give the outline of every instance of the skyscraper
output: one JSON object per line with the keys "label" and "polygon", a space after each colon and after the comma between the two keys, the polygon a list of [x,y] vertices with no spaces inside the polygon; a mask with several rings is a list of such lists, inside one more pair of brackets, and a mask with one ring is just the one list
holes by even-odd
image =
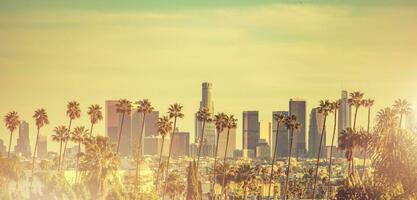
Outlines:
{"label": "skyscraper", "polygon": [[[226,153],[226,157],[233,157],[234,153],[235,148],[236,150],[236,128],[232,129],[230,129],[229,133],[229,137],[228,148]],[[219,141],[219,145],[217,154],[218,158],[224,158],[224,154],[227,140],[227,128],[225,128],[220,134]]]}
{"label": "skyscraper", "polygon": [[[205,143],[203,147],[202,153],[202,156],[213,156],[216,139],[215,125],[213,122],[209,123],[205,122],[204,133],[204,139]],[[212,83],[204,82],[202,84],[202,98],[200,102],[200,109],[205,108],[207,108],[212,117],[213,117],[214,113],[214,104],[212,98]],[[201,137],[202,133],[202,122],[197,119],[197,115],[195,115],[195,142],[198,143]]]}
{"label": "skyscraper", "polygon": [[307,149],[306,142],[306,101],[305,101],[301,99],[290,99],[289,106],[289,111],[290,115],[294,115],[297,117],[297,121],[301,123],[301,127],[299,131],[295,131],[294,133],[293,146],[292,151],[294,156],[298,158],[298,157],[305,156],[306,154]]}
{"label": "skyscraper", "polygon": [[[105,110],[106,130],[106,136],[110,137],[111,142],[117,145],[120,128],[121,124],[122,116],[123,115],[116,112],[116,104],[119,102],[115,100],[109,100],[105,102],[106,106]],[[132,118],[130,114],[125,114],[123,122],[122,134],[120,144],[119,154],[122,156],[128,156],[132,154],[132,145],[134,141],[132,138],[131,124]]]}
{"label": "skyscraper", "polygon": [[47,147],[47,137],[45,136],[40,135],[39,138],[38,144],[37,155],[40,158],[46,158],[48,156]]}
{"label": "skyscraper", "polygon": [[[310,117],[309,137],[309,141],[308,146],[309,146],[308,151],[309,157],[316,158],[318,153],[320,143],[321,135],[322,130],[324,121],[324,115],[320,113],[319,113],[317,108],[313,108],[311,112]],[[321,157],[324,157],[326,154],[326,132],[324,129],[324,137],[322,143],[321,153]]]}
{"label": "skyscraper", "polygon": [[259,127],[259,115],[258,111],[245,111],[244,110],[242,120],[243,124],[242,129],[242,140],[243,146],[242,144],[243,150],[244,150],[248,149],[253,151],[256,156],[256,147],[260,138]]}
{"label": "skyscraper", "polygon": [[[145,137],[158,135],[157,128],[157,123],[159,116],[159,112],[157,111],[152,111],[151,113],[147,113],[145,117],[145,124],[142,137],[142,153],[144,147],[145,149],[145,145],[149,145],[143,141]],[[140,132],[141,134],[143,119],[143,114],[141,113],[136,112],[136,110],[132,112],[131,120],[132,119],[131,125],[132,137],[132,144],[134,145],[138,143],[139,137]]]}
{"label": "skyscraper", "polygon": [[338,143],[338,137],[339,137],[342,130],[346,130],[347,128],[351,127],[351,109],[348,100],[349,99],[347,90],[346,92],[344,89],[341,93],[340,105],[338,113],[338,133],[336,137],[335,138],[335,145],[339,144]]}
{"label": "skyscraper", "polygon": [[190,141],[189,138],[190,135],[189,132],[180,132],[176,131],[172,142],[172,155],[175,156],[188,156],[189,154]]}
{"label": "skyscraper", "polygon": [[31,157],[31,150],[29,138],[29,125],[26,121],[22,121],[20,125],[19,126],[19,137],[18,137],[16,146],[14,147],[15,153],[20,153],[25,157]]}
{"label": "skyscraper", "polygon": [[289,140],[289,132],[287,128],[286,128],[284,124],[280,124],[280,126],[278,132],[278,144],[276,145],[277,122],[274,119],[274,114],[281,114],[285,116],[286,118],[288,115],[288,111],[276,111],[272,112],[272,123],[271,142],[271,156],[273,156],[273,151],[276,147],[277,153],[277,157],[284,157],[288,156]]}

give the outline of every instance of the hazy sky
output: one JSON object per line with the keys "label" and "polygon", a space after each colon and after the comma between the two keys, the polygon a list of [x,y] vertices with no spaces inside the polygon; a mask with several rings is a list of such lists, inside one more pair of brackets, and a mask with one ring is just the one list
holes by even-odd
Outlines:
{"label": "hazy sky", "polygon": [[[165,112],[170,103],[178,102],[184,105],[185,119],[179,122],[180,128],[194,133],[194,112],[198,109],[201,96],[201,81],[212,81],[215,110],[236,114],[239,120],[238,147],[241,146],[241,114],[243,110],[260,110],[262,120],[271,120],[271,110],[288,110],[288,98],[299,97],[307,99],[308,113],[323,98],[336,99],[340,94],[341,89],[362,90],[369,97],[376,99],[375,110],[392,104],[396,98],[405,98],[417,105],[416,87],[417,83],[417,4],[410,1],[391,1],[382,3],[375,1],[239,1],[187,1],[183,0],[163,1],[90,1],[22,0],[8,1],[0,0],[0,113],[2,117],[9,111],[15,110],[31,124],[32,149],[35,135],[32,114],[36,108],[45,107],[49,114],[51,123],[41,134],[50,135],[54,126],[68,124],[65,112],[67,102],[71,100],[80,101],[83,112],[82,120],[74,121],[75,125],[89,125],[85,111],[90,104],[98,103],[104,106],[104,101],[110,99],[128,98],[135,101],[144,98],[149,98],[158,111]],[[0,126],[0,138],[8,140],[8,133],[3,122]],[[104,121],[94,130],[104,135]],[[360,116],[360,124],[364,124],[365,116]]]}

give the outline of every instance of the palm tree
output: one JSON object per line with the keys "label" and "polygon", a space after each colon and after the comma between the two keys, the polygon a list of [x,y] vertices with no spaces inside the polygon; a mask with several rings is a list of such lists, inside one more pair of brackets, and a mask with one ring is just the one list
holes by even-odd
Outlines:
{"label": "palm tree", "polygon": [[399,128],[401,128],[402,124],[402,122],[403,116],[407,116],[411,111],[411,104],[409,104],[407,100],[403,99],[397,99],[399,100],[395,101],[394,106],[393,104],[394,111],[400,115],[399,124]]}
{"label": "palm tree", "polygon": [[332,112],[332,106],[329,100],[322,100],[320,101],[320,105],[318,108],[318,113],[322,114],[324,117],[323,126],[321,131],[321,135],[318,152],[316,166],[314,179],[313,190],[313,194],[312,198],[315,199],[316,194],[316,190],[318,171],[319,165],[322,147],[323,140],[326,128],[326,122],[328,114]]}
{"label": "palm tree", "polygon": [[295,115],[291,115],[291,116],[286,117],[285,121],[285,125],[288,130],[290,130],[290,141],[288,159],[288,164],[286,174],[286,180],[284,194],[284,199],[287,199],[288,189],[288,184],[290,172],[291,159],[292,153],[293,140],[294,136],[294,131],[299,131],[301,127],[301,122],[300,124],[297,120],[297,118]]}
{"label": "palm tree", "polygon": [[343,151],[345,151],[345,158],[347,159],[348,163],[348,175],[353,175],[354,171],[353,159],[354,153],[354,149],[356,145],[357,138],[357,134],[356,133],[353,129],[349,128],[345,129],[347,130],[342,130],[341,134],[339,137],[339,149]]}
{"label": "palm tree", "polygon": [[90,117],[90,121],[91,125],[90,130],[90,137],[92,137],[93,127],[94,125],[98,123],[98,121],[102,120],[103,118],[102,112],[101,110],[102,108],[97,104],[93,104],[95,105],[91,105],[88,109],[88,111],[87,113]]}
{"label": "palm tree", "polygon": [[220,135],[227,126],[225,119],[228,116],[222,112],[214,116],[214,121],[217,133],[216,140],[215,156],[214,160],[213,173],[213,180],[212,193],[212,197],[216,196],[215,195],[215,191],[216,179],[216,169],[215,171],[217,164],[217,160],[219,141]]}
{"label": "palm tree", "polygon": [[202,122],[202,131],[201,135],[199,148],[198,151],[198,157],[196,167],[198,172],[198,170],[200,157],[201,155],[201,150],[203,145],[204,135],[204,131],[205,125],[206,123],[210,123],[212,121],[211,114],[209,110],[209,109],[204,107],[199,110],[196,115],[198,121]]}
{"label": "palm tree", "polygon": [[336,101],[331,103],[331,109],[333,110],[334,114],[334,122],[332,138],[331,143],[330,150],[329,165],[328,174],[329,172],[328,179],[328,197],[330,197],[331,193],[331,176],[332,164],[333,150],[335,135],[336,135],[337,119],[338,112],[340,105],[340,101],[338,100]]}
{"label": "palm tree", "polygon": [[32,185],[34,177],[33,178],[34,168],[35,158],[37,147],[40,131],[40,129],[44,126],[49,124],[49,121],[47,113],[45,109],[41,108],[36,110],[34,115],[33,116],[33,117],[35,120],[37,128],[37,135],[35,143],[35,146],[33,154],[32,162],[31,181],[30,188],[32,188]]}
{"label": "palm tree", "polygon": [[120,99],[116,105],[116,112],[120,114],[122,114],[122,118],[120,126],[118,138],[117,149],[116,153],[119,153],[119,150],[121,138],[123,126],[125,115],[130,115],[132,109],[132,105],[131,101],[130,101],[126,99]]}
{"label": "palm tree", "polygon": [[253,181],[256,180],[256,176],[258,171],[258,168],[256,167],[252,167],[248,164],[241,164],[243,165],[239,165],[236,170],[236,178],[235,178],[237,183],[241,183],[244,194],[243,196],[243,200],[247,200],[248,192],[248,187],[252,185],[253,185]]}
{"label": "palm tree", "polygon": [[169,197],[173,200],[175,200],[177,196],[178,196],[182,195],[185,191],[185,184],[181,179],[178,171],[176,170],[174,171],[173,171],[167,176],[166,181],[168,186],[164,192],[165,193],[167,193]]}
{"label": "palm tree", "polygon": [[364,150],[363,168],[362,173],[364,177],[366,161],[368,145],[369,141],[370,138],[368,137],[370,133],[370,121],[371,107],[373,106],[374,102],[374,100],[370,99],[366,99],[368,100],[364,100],[363,103],[362,103],[365,108],[368,108],[367,128],[366,134],[362,134],[361,137],[362,137],[360,141],[361,141],[362,146]]}
{"label": "palm tree", "polygon": [[[76,171],[75,182],[77,182],[78,174],[79,156],[79,155],[81,151],[81,143],[83,143],[87,137],[89,137],[88,129],[82,126],[78,126],[77,128],[76,126],[73,132],[71,132],[71,135],[70,140],[76,143],[78,143],[78,153],[76,161]],[[90,136],[91,138],[91,135]]]}
{"label": "palm tree", "polygon": [[138,156],[136,164],[136,180],[135,178],[137,184],[135,188],[138,188],[140,194],[140,181],[139,177],[140,173],[140,168],[139,164],[141,160],[142,150],[142,146],[143,130],[144,132],[146,114],[151,113],[154,109],[148,99],[144,99],[144,100],[137,101],[136,104],[138,104],[137,111],[137,112],[142,114],[142,124],[141,129],[138,140]]}
{"label": "palm tree", "polygon": [[20,122],[19,117],[17,112],[13,111],[11,112],[10,112],[4,117],[4,121],[5,125],[8,129],[10,132],[10,136],[8,150],[8,159],[10,156],[10,152],[12,139],[12,135],[13,133],[17,128],[20,124]]}
{"label": "palm tree", "polygon": [[[233,115],[228,115],[230,116],[226,116],[224,120],[227,128],[226,145],[224,155],[223,165],[226,166],[227,157],[227,153],[229,142],[229,140],[230,130],[236,128],[237,126],[237,119],[235,119]],[[225,181],[226,176],[223,176],[222,185],[222,190],[225,195],[227,193],[225,192],[224,192],[226,188],[225,186],[226,180]],[[226,195],[224,196],[225,200],[226,200],[227,196]],[[226,174],[225,170],[223,173],[224,174]],[[226,170],[226,168],[223,169]]]}
{"label": "palm tree", "polygon": [[377,132],[384,133],[384,132],[394,128],[397,126],[398,120],[398,116],[397,116],[395,111],[389,107],[387,107],[387,108],[379,110],[377,114]]}
{"label": "palm tree", "polygon": [[159,160],[157,177],[156,182],[156,191],[158,191],[159,181],[160,174],[162,162],[163,152],[164,144],[166,135],[170,133],[172,130],[173,123],[170,120],[168,116],[164,116],[159,118],[157,123],[158,131],[162,138],[162,143],[161,147]]}
{"label": "palm tree", "polygon": [[350,105],[355,107],[354,121],[353,126],[353,130],[355,130],[356,126],[356,122],[358,110],[361,105],[362,107],[362,100],[364,95],[365,94],[359,91],[355,91],[351,93],[350,94],[350,99],[349,97],[348,101]]}
{"label": "palm tree", "polygon": [[66,114],[69,118],[70,119],[68,127],[67,135],[67,139],[65,142],[65,143],[62,156],[61,167],[64,165],[65,159],[66,150],[70,135],[72,122],[74,120],[80,118],[81,114],[80,104],[79,103],[75,101],[72,101],[67,104],[67,109]]}
{"label": "palm tree", "polygon": [[271,190],[273,178],[274,168],[276,156],[277,148],[276,149],[278,142],[278,137],[280,125],[284,123],[285,121],[285,117],[283,114],[279,113],[274,113],[273,117],[277,124],[275,136],[275,144],[272,161],[271,164],[271,170],[269,183],[268,194],[268,200],[270,199]]}
{"label": "palm tree", "polygon": [[[180,119],[181,119],[185,116],[184,115],[182,112],[182,110],[183,106],[177,103],[170,105],[168,109],[168,115],[170,119],[174,119],[173,128],[171,134],[170,146],[168,155],[166,169],[165,168],[166,179],[168,176],[169,168],[169,164],[172,150],[172,146],[175,133],[176,125],[178,117]],[[165,183],[163,197],[162,199],[164,199],[165,192],[167,187],[167,181],[165,181]]]}
{"label": "palm tree", "polygon": [[[59,126],[54,128],[54,135],[52,135],[52,140],[60,143],[60,147],[59,158],[61,158],[62,150],[63,141],[64,142],[65,142],[67,138],[67,134],[68,130],[66,127],[67,126]],[[60,170],[61,163],[61,159],[58,159],[58,170]]]}
{"label": "palm tree", "polygon": [[106,183],[117,178],[117,173],[120,163],[119,158],[116,153],[112,150],[114,145],[112,145],[108,137],[96,136],[98,137],[94,137],[88,138],[84,141],[85,148],[85,152],[82,152],[79,154],[80,160],[79,170],[81,171],[92,196],[92,199],[100,199],[100,194],[104,197]]}

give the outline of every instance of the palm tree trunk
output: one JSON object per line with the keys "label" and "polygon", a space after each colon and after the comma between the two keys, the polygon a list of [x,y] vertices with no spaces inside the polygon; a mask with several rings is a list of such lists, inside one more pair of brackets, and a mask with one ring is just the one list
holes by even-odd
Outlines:
{"label": "palm tree trunk", "polygon": [[124,121],[125,113],[123,113],[122,116],[121,124],[119,132],[118,140],[117,149],[116,153],[118,154],[119,153],[119,149],[120,145],[121,137],[123,126]]}
{"label": "palm tree trunk", "polygon": [[213,173],[213,179],[212,194],[212,198],[215,199],[215,193],[216,177],[216,173],[217,161],[218,147],[219,143],[219,139],[220,133],[217,133],[216,143],[215,154],[214,162]]}
{"label": "palm tree trunk", "polygon": [[278,140],[279,126],[279,122],[277,122],[277,126],[276,133],[275,143],[273,155],[271,166],[270,180],[269,184],[268,193],[268,197],[267,199],[269,200],[270,198],[272,182],[273,178],[274,166],[276,155],[277,146]]}
{"label": "palm tree trunk", "polygon": [[354,175],[355,171],[354,161],[355,157],[355,147],[353,147],[352,151],[352,155],[351,166],[352,164],[351,170],[351,174]]}
{"label": "palm tree trunk", "polygon": [[328,178],[329,176],[328,183],[328,194],[327,199],[330,199],[331,191],[331,176],[332,164],[333,148],[335,135],[336,131],[337,119],[337,109],[335,109],[334,118],[334,123],[332,139],[331,144],[330,150],[329,165],[328,174],[329,172]]}
{"label": "palm tree trunk", "polygon": [[[65,160],[65,158],[67,144],[69,140],[69,137],[65,142],[64,148],[62,156],[61,169],[64,164]],[[68,130],[68,137],[69,135],[71,131],[70,132],[71,128],[72,120],[71,118],[69,123]]]}
{"label": "palm tree trunk", "polygon": [[60,171],[61,161],[62,149],[62,145],[63,141],[61,137],[60,146],[60,150],[58,162],[58,171]]}
{"label": "palm tree trunk", "polygon": [[324,121],[321,133],[321,137],[319,145],[318,153],[317,158],[316,167],[314,179],[313,190],[313,197],[312,195],[313,200],[315,199],[316,192],[316,188],[318,172],[319,165],[321,153],[322,145],[323,140],[326,127],[326,123],[327,117],[325,114],[324,119]]}
{"label": "palm tree trunk", "polygon": [[286,174],[287,173],[285,186],[284,195],[284,199],[287,199],[288,184],[290,172],[291,156],[292,152],[293,140],[293,135],[294,129],[291,129],[290,147],[289,149],[288,158],[288,163],[287,170]]}
{"label": "palm tree trunk", "polygon": [[12,139],[12,132],[10,132],[9,146],[8,149],[8,159],[10,156],[11,145]]}
{"label": "palm tree trunk", "polygon": [[401,114],[400,114],[399,127],[400,129],[402,125],[402,123],[403,115]]}
{"label": "palm tree trunk", "polygon": [[198,170],[200,157],[201,155],[201,150],[203,145],[204,135],[204,130],[206,121],[204,119],[203,121],[202,128],[202,132],[200,142],[198,153],[197,165],[196,166],[197,172]]}
{"label": "palm tree trunk", "polygon": [[90,130],[90,139],[92,137],[93,127],[93,125],[95,124],[91,123]]}
{"label": "palm tree trunk", "polygon": [[34,169],[35,159],[37,147],[39,135],[39,131],[40,129],[38,126],[37,131],[37,135],[35,143],[34,151],[33,154],[32,163],[31,178],[30,189],[31,191],[32,187],[34,176]]}
{"label": "palm tree trunk", "polygon": [[[78,173],[79,160],[79,156],[77,155],[76,164],[76,170],[75,183],[77,183]],[[81,142],[79,142],[78,147],[78,154],[80,153],[81,149]]]}
{"label": "palm tree trunk", "polygon": [[355,107],[355,112],[354,119],[353,130],[355,130],[356,126],[356,122],[358,110],[359,107]]}
{"label": "palm tree trunk", "polygon": [[[140,182],[139,178],[140,174],[140,164],[142,153],[142,138],[144,130],[145,124],[145,120],[146,114],[147,113],[143,112],[143,116],[142,123],[141,131],[138,140],[139,138],[138,145],[138,158],[136,169],[136,184],[137,182],[136,188],[138,188],[138,191],[140,195]],[[139,194],[139,198],[140,200],[140,196]]]}
{"label": "palm tree trunk", "polygon": [[243,200],[247,200],[247,192],[248,194],[247,190],[247,186],[245,186],[244,189],[244,193]]}
{"label": "palm tree trunk", "polygon": [[[222,190],[224,191],[226,190],[225,186],[226,188],[225,182],[226,184],[226,165],[227,151],[228,147],[229,139],[230,128],[228,128],[226,141],[226,145],[224,154],[224,158],[223,165],[224,165],[223,170],[223,175],[222,186]],[[227,196],[225,195],[225,199],[223,200],[226,200]],[[226,194],[226,192],[224,193]]]}
{"label": "palm tree trunk", "polygon": [[165,137],[162,137],[162,144],[160,152],[159,164],[158,165],[158,170],[156,182],[156,192],[158,192],[159,186],[160,168],[161,169],[160,167],[162,162],[163,150],[164,145]]}
{"label": "palm tree trunk", "polygon": [[[165,177],[168,177],[169,168],[169,164],[172,150],[172,146],[175,133],[177,117],[175,117],[174,120],[174,124],[171,137],[169,152],[167,160],[167,164],[165,173]],[[163,200],[165,196],[165,192],[167,187],[167,181],[165,181],[162,198]]]}
{"label": "palm tree trunk", "polygon": [[[367,151],[367,147],[368,141],[365,141],[364,154],[363,163],[363,167],[362,172],[363,180],[365,177],[365,167],[366,163]],[[369,105],[368,110],[368,117],[367,130],[367,134],[369,134],[370,126],[370,112],[371,108]]]}

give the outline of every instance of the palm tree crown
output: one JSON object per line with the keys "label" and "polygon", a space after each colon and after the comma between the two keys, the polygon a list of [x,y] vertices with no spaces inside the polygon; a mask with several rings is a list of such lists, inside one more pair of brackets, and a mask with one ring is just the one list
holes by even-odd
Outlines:
{"label": "palm tree crown", "polygon": [[324,115],[325,116],[326,116],[330,113],[333,112],[333,107],[332,103],[328,100],[321,100],[320,103],[319,107],[316,109],[318,109],[318,113],[320,113]]}
{"label": "palm tree crown", "polygon": [[87,114],[90,116],[90,120],[91,124],[95,124],[99,121],[103,119],[103,117],[101,109],[103,109],[97,104],[93,104],[95,105],[91,105],[88,109],[88,110]]}
{"label": "palm tree crown", "polygon": [[396,100],[393,106],[395,112],[396,112],[401,115],[408,115],[411,111],[411,105],[407,100],[403,99],[399,99],[397,100]]}
{"label": "palm tree crown", "polygon": [[218,133],[221,133],[226,126],[225,118],[227,117],[225,113],[222,112],[215,115],[213,121],[214,119],[216,129]]}
{"label": "palm tree crown", "polygon": [[350,94],[350,99],[349,97],[348,101],[350,105],[355,107],[357,108],[361,106],[362,104],[362,100],[364,95],[365,94],[359,91],[355,91],[351,93]]}
{"label": "palm tree crown", "polygon": [[116,112],[119,113],[126,114],[130,114],[132,110],[132,105],[131,101],[130,101],[126,99],[120,99],[116,105]]}
{"label": "palm tree crown", "polygon": [[381,131],[388,128],[392,128],[396,126],[398,122],[398,116],[397,116],[395,111],[389,107],[384,108],[386,109],[382,109],[378,111],[377,116],[377,125],[378,131]]}
{"label": "palm tree crown", "polygon": [[20,124],[20,122],[19,117],[17,112],[13,111],[11,112],[9,112],[4,118],[4,122],[7,128],[10,132],[14,132]]}
{"label": "palm tree crown", "polygon": [[297,121],[297,117],[295,115],[291,115],[291,116],[286,117],[285,121],[285,125],[287,129],[296,131],[300,130],[302,125],[301,124],[301,123]]}
{"label": "palm tree crown", "polygon": [[230,116],[226,116],[225,120],[226,126],[228,129],[232,129],[237,127],[237,119],[233,117],[235,116],[233,115],[228,115]]}
{"label": "palm tree crown", "polygon": [[163,137],[164,137],[169,133],[172,131],[173,122],[171,121],[170,120],[168,116],[163,116],[158,119],[157,125],[158,129],[158,133]]}
{"label": "palm tree crown", "polygon": [[81,114],[80,104],[79,103],[75,101],[72,101],[67,104],[67,109],[66,113],[69,118],[73,120],[79,118],[80,118]]}
{"label": "palm tree crown", "polygon": [[62,126],[58,126],[53,129],[55,130],[53,130],[55,134],[52,135],[52,140],[58,142],[65,141],[65,136],[68,131],[68,128],[66,126],[60,125]]}
{"label": "palm tree crown", "polygon": [[170,118],[182,118],[184,117],[184,113],[183,115],[182,110],[183,106],[177,103],[174,104],[169,106],[168,110],[168,114]]}
{"label": "palm tree crown", "polygon": [[144,99],[144,100],[137,101],[136,104],[138,105],[137,108],[137,112],[142,113],[151,113],[154,109],[151,104],[149,100],[148,99]]}
{"label": "palm tree crown", "polygon": [[43,127],[44,125],[48,125],[49,123],[49,121],[47,113],[45,109],[41,108],[36,110],[34,116],[33,114],[33,118],[34,118],[36,122],[36,126],[39,128]]}
{"label": "palm tree crown", "polygon": [[82,143],[88,135],[88,129],[87,129],[83,126],[79,126],[74,128],[74,131],[71,132],[71,136],[70,137],[71,141],[78,143]]}
{"label": "palm tree crown", "polygon": [[204,108],[202,108],[198,111],[196,115],[198,120],[201,121],[210,122],[212,121],[211,114],[212,113],[210,113],[208,108],[202,107]]}

